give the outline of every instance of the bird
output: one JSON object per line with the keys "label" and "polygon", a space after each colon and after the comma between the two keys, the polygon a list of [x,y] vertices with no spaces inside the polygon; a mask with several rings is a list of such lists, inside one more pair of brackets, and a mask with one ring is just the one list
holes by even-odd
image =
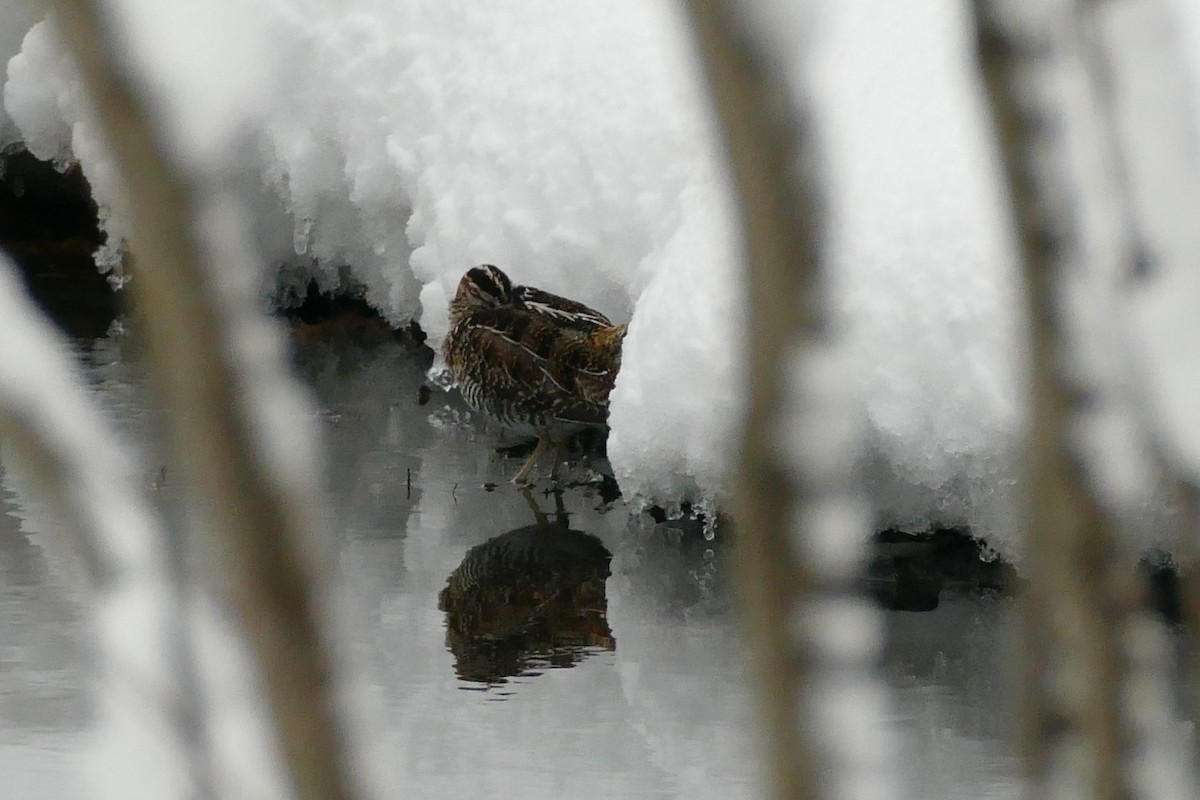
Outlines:
{"label": "bird", "polygon": [[571,667],[596,650],[614,650],[615,640],[607,619],[606,579],[611,575],[611,554],[597,537],[539,517],[539,522],[500,534],[469,549],[438,595],[438,608],[446,613],[446,644],[454,656],[456,673],[462,680],[491,684],[547,666]]}
{"label": "bird", "polygon": [[609,398],[619,370],[627,324],[615,325],[604,314],[581,303],[530,286],[514,285],[506,273],[492,264],[483,264],[466,271],[449,306],[449,328],[442,350],[448,368],[466,403],[474,410],[521,435],[537,436],[537,446],[511,482],[522,486],[547,447],[555,446],[555,459],[550,479],[556,480],[568,437],[587,428],[607,429]]}

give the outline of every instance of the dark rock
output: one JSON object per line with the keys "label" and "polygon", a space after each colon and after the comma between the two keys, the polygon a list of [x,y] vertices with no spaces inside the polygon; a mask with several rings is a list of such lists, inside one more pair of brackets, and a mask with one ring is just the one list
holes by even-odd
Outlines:
{"label": "dark rock", "polygon": [[962,529],[937,529],[914,534],[891,530],[882,531],[874,537],[864,582],[866,591],[888,609],[911,611],[925,611],[937,608],[942,591],[952,591],[962,594],[996,593],[1011,594],[1017,589],[1017,575],[1013,567],[989,551],[985,545]]}
{"label": "dark rock", "polygon": [[97,206],[92,199],[90,187],[79,168],[74,165],[62,172],[24,150],[4,156],[0,180],[0,247],[10,255],[21,271],[30,294],[53,321],[70,337],[97,338],[105,334],[120,310],[117,294],[95,264],[94,253],[105,240],[98,227]]}
{"label": "dark rock", "polygon": [[1177,567],[1169,558],[1161,554],[1152,554],[1140,562],[1139,567],[1144,580],[1147,601],[1149,605],[1171,624],[1181,623],[1184,614],[1183,603],[1182,581],[1189,579],[1189,576],[1181,576]]}
{"label": "dark rock", "polygon": [[362,290],[351,290],[331,292],[321,292],[315,281],[310,281],[300,302],[282,309],[280,313],[284,318],[307,325],[314,325],[319,323],[348,318],[359,321],[369,320],[382,322],[382,316],[365,301]]}

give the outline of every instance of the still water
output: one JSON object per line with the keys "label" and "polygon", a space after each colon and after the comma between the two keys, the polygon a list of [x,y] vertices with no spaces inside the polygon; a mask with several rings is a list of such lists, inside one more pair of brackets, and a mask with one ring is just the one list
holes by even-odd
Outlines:
{"label": "still water", "polygon": [[[682,523],[659,523],[598,492],[587,464],[574,464],[568,478],[578,483],[557,499],[539,490],[525,497],[506,483],[521,461],[497,454],[494,434],[472,427],[466,409],[439,392],[419,404],[426,360],[421,351],[391,339],[298,331],[295,336],[299,374],[314,391],[327,459],[327,509],[339,579],[350,601],[348,639],[380,704],[373,748],[407,798],[735,798],[761,795],[744,645],[731,595],[728,543]],[[4,469],[0,544],[0,796],[9,800],[86,797],[85,757],[94,716],[88,690],[86,597],[63,545],[14,490],[15,475]],[[1015,798],[1015,763],[1010,744],[1009,610],[1007,600],[945,596],[935,612],[887,614],[888,645],[881,673],[892,690],[891,727],[907,798]],[[144,442],[157,414],[143,389],[129,341],[120,337],[82,343],[79,348],[96,397],[133,441]],[[147,484],[170,479],[158,466],[147,466]]]}

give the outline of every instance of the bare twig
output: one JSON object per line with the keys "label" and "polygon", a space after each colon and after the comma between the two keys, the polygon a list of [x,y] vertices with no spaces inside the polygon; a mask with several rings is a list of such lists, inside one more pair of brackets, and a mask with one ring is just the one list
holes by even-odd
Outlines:
{"label": "bare twig", "polygon": [[[179,761],[186,764],[195,796],[212,797],[208,751],[195,734],[204,730],[204,711],[197,703],[199,693],[186,608],[187,583],[174,571],[160,520],[154,514],[116,435],[89,397],[66,346],[51,325],[35,310],[7,259],[0,257],[0,436],[15,445],[50,508],[56,512],[85,567],[93,597],[92,612],[97,634],[101,683],[117,705],[104,704],[119,715],[138,716],[137,724],[151,745],[136,756],[162,764],[159,775],[168,776],[175,771],[161,762]],[[113,615],[122,614],[124,627],[134,623],[127,617],[131,612],[141,615],[138,640],[112,635]],[[169,793],[178,787],[146,787]]]}
{"label": "bare twig", "polygon": [[[870,703],[875,632],[871,625],[855,626],[839,650],[828,634],[848,619],[870,622],[876,612],[853,596],[852,577],[867,525],[853,469],[861,424],[840,394],[834,346],[825,325],[819,255],[825,229],[815,167],[810,102],[804,91],[793,92],[785,79],[794,64],[774,47],[756,21],[733,11],[737,4],[720,0],[691,0],[689,8],[723,132],[738,200],[746,255],[749,314],[748,400],[735,496],[736,542],[740,590],[770,751],[774,796],[791,800],[829,796],[854,797],[862,787],[873,793],[880,785],[858,756],[869,747],[854,749],[844,712],[849,704],[868,720],[879,710]],[[825,535],[836,541],[839,555],[831,561],[813,539]],[[811,442],[805,433],[839,431]]]}
{"label": "bare twig", "polygon": [[792,487],[770,439],[783,394],[780,365],[787,345],[798,332],[816,328],[816,317],[805,284],[813,280],[817,260],[814,243],[806,234],[816,230],[816,211],[807,192],[793,184],[785,172],[798,164],[795,134],[806,129],[791,116],[791,100],[778,72],[771,71],[742,21],[721,0],[693,0],[688,4],[726,140],[744,228],[750,308],[749,394],[735,498],[739,584],[765,721],[776,797],[789,800],[816,796],[818,769],[811,747],[802,742],[796,716],[795,681],[804,678],[787,630],[787,615],[797,597],[811,589],[800,566],[791,557],[786,532]]}
{"label": "bare twig", "polygon": [[149,364],[167,409],[171,444],[188,480],[201,491],[213,535],[225,556],[221,564],[231,608],[257,662],[274,728],[297,795],[308,800],[335,800],[357,796],[332,687],[332,655],[322,625],[316,591],[320,587],[318,563],[312,551],[315,487],[290,485],[281,475],[281,465],[263,452],[271,449],[253,405],[253,382],[281,383],[282,363],[273,363],[251,376],[237,360],[242,329],[238,314],[254,302],[248,294],[232,296],[197,234],[198,197],[181,172],[171,164],[139,94],[116,62],[117,45],[96,3],[85,0],[53,0],[57,21],[72,49],[128,193],[132,251],[138,268],[133,288],[146,325]]}
{"label": "bare twig", "polygon": [[[1194,87],[1184,66],[1184,49],[1168,2],[1129,3],[1112,0],[1087,0],[1081,12],[1089,57],[1102,77],[1101,108],[1106,113],[1113,148],[1121,158],[1121,188],[1136,246],[1128,272],[1129,284],[1139,280],[1145,285],[1193,271],[1200,255],[1200,230],[1195,223],[1195,209],[1200,207],[1200,155],[1195,146],[1200,125],[1194,100]],[[1176,437],[1172,436],[1142,363],[1130,358],[1133,389],[1138,393],[1141,427],[1162,472],[1173,485],[1181,511],[1179,515],[1177,561],[1182,582],[1185,616],[1191,638],[1193,681],[1200,677],[1200,529],[1200,484]],[[1177,330],[1174,335],[1184,337],[1189,333]],[[1200,737],[1193,744],[1200,749]]]}
{"label": "bare twig", "polygon": [[1076,414],[1090,393],[1103,388],[1070,380],[1061,357],[1069,345],[1060,299],[1063,276],[1082,267],[1088,235],[1073,194],[1079,190],[1078,158],[1067,139],[1077,98],[1070,96],[1063,66],[1075,53],[1074,9],[1069,1],[1034,8],[1003,0],[975,0],[978,52],[1011,194],[1031,322],[1031,383],[1033,418],[1028,452],[1029,520],[1026,559],[1030,581],[1024,609],[1026,700],[1025,746],[1034,797],[1124,798],[1129,795],[1123,748],[1120,690],[1124,669],[1120,633],[1131,604],[1131,563],[1124,556],[1113,524],[1089,492],[1079,457],[1067,441]]}

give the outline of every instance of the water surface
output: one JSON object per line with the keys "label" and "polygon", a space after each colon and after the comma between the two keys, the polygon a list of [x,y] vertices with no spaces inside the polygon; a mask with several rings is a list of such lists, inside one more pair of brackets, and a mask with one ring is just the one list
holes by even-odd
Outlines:
{"label": "water surface", "polygon": [[[398,340],[364,341],[309,332],[296,335],[298,372],[314,391],[328,461],[326,504],[339,580],[351,601],[346,634],[378,702],[373,749],[406,797],[730,798],[759,796],[760,783],[744,646],[731,596],[727,542],[706,540],[696,525],[657,522],[604,497],[590,481],[605,463],[574,464],[560,502],[570,529],[563,549],[541,535],[556,522],[556,498],[540,490],[527,498],[506,483],[521,461],[497,454],[497,434],[474,427],[465,408],[441,392],[419,404],[427,356]],[[50,526],[22,500],[5,450],[0,538],[0,766],[6,799],[84,796],[84,758],[94,716],[88,690],[86,599],[73,558]],[[883,673],[894,694],[891,719],[909,798],[1015,798],[1014,761],[1007,740],[1011,702],[1007,601],[948,597],[935,612],[887,614],[889,640]],[[158,414],[143,389],[129,341],[118,337],[80,344],[95,395],[134,442],[146,443]],[[470,549],[487,544],[504,555],[470,565],[472,606],[454,618],[450,643],[439,595]],[[531,564],[568,558],[555,550],[592,553],[584,579],[521,586],[521,576],[541,575]],[[476,601],[499,595],[512,599],[507,617]],[[148,484],[173,474],[150,456],[145,470]]]}

